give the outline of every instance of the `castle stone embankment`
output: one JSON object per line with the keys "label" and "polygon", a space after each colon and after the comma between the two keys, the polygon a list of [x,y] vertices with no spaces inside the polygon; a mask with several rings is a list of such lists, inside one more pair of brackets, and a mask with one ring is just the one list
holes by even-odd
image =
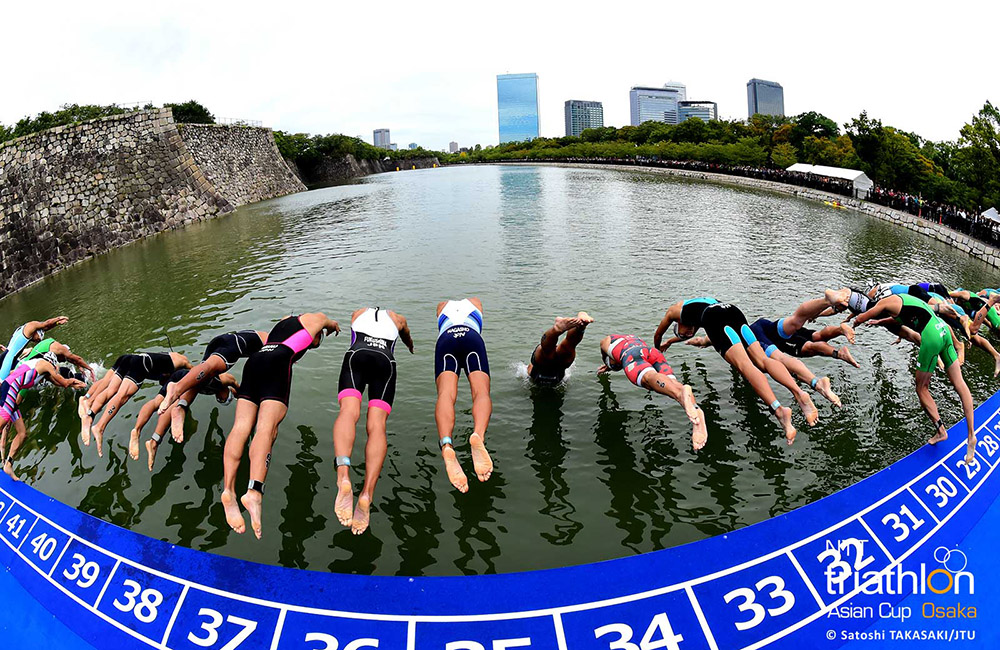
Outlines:
{"label": "castle stone embankment", "polygon": [[203,173],[225,199],[236,207],[305,190],[305,186],[288,166],[278,151],[270,129],[258,127],[188,124],[180,124],[179,129],[184,142]]}
{"label": "castle stone embankment", "polygon": [[813,189],[764,180],[706,172],[631,165],[621,165],[578,163],[556,163],[532,162],[502,163],[507,164],[573,167],[596,169],[615,169],[645,172],[771,191],[818,201],[838,201],[844,205],[876,218],[925,235],[962,251],[996,268],[1000,268],[1000,250],[990,245],[947,227],[892,208],[869,202]]}
{"label": "castle stone embankment", "polygon": [[401,170],[421,169],[430,168],[441,165],[436,157],[410,159],[406,160],[358,160],[350,154],[338,157],[325,157],[305,174],[304,180],[311,185],[323,185],[347,182],[353,179],[373,174]]}
{"label": "castle stone embankment", "polygon": [[130,113],[56,128],[0,144],[0,298],[81,260],[156,233],[226,213],[241,205],[306,189],[285,164],[268,129],[233,126],[177,126],[169,108]]}

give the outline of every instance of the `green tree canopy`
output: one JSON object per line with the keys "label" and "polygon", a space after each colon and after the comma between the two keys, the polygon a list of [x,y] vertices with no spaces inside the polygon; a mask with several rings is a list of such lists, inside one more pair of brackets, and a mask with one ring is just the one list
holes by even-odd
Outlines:
{"label": "green tree canopy", "polygon": [[216,124],[215,118],[209,110],[203,105],[193,99],[183,103],[168,103],[164,106],[172,109],[174,120],[179,123],[206,124]]}

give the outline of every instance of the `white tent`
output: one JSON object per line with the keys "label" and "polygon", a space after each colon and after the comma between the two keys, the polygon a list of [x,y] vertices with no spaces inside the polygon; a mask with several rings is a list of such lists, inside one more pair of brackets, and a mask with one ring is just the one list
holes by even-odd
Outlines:
{"label": "white tent", "polygon": [[857,170],[800,163],[797,163],[787,168],[787,171],[809,173],[821,176],[844,179],[852,181],[854,190],[854,197],[862,199],[866,198],[874,184],[863,171]]}
{"label": "white tent", "polygon": [[996,222],[1000,222],[1000,214],[995,207],[992,207],[982,213],[981,212],[981,216]]}

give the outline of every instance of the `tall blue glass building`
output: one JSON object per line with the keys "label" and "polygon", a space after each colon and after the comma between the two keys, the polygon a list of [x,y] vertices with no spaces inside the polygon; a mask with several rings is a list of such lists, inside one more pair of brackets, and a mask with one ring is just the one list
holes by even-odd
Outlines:
{"label": "tall blue glass building", "polygon": [[538,76],[533,73],[497,75],[498,116],[499,120],[499,143],[530,140],[539,137],[540,127],[538,100]]}

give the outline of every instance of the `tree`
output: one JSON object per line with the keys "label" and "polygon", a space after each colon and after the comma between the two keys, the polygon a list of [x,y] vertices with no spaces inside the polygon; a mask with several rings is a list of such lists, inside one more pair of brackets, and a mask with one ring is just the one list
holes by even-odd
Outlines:
{"label": "tree", "polygon": [[13,138],[13,131],[10,127],[0,124],[0,142],[4,142]]}
{"label": "tree", "polygon": [[673,128],[673,141],[679,142],[701,143],[707,141],[709,133],[708,127],[704,121],[697,117],[692,117],[687,119]]}
{"label": "tree", "polygon": [[172,109],[174,120],[179,123],[208,124],[215,124],[215,118],[207,108],[195,100],[190,100],[183,103],[167,103],[164,106]]}
{"label": "tree", "polygon": [[797,162],[796,150],[790,143],[778,143],[773,149],[771,155],[772,162],[777,168],[785,169]]}
{"label": "tree", "polygon": [[970,189],[971,197],[980,208],[1000,205],[1000,110],[987,101],[984,106],[971,122],[962,127],[959,143],[960,148],[955,155],[956,176]]}
{"label": "tree", "polygon": [[790,142],[797,148],[801,149],[805,138],[809,136],[832,139],[840,135],[839,127],[836,122],[821,114],[813,111],[809,111],[793,117],[791,122],[792,126]]}
{"label": "tree", "polygon": [[836,139],[822,138],[815,136],[808,136],[804,139],[800,157],[801,161],[810,164],[856,169],[861,165],[854,148],[851,140],[848,136],[840,136]]}

